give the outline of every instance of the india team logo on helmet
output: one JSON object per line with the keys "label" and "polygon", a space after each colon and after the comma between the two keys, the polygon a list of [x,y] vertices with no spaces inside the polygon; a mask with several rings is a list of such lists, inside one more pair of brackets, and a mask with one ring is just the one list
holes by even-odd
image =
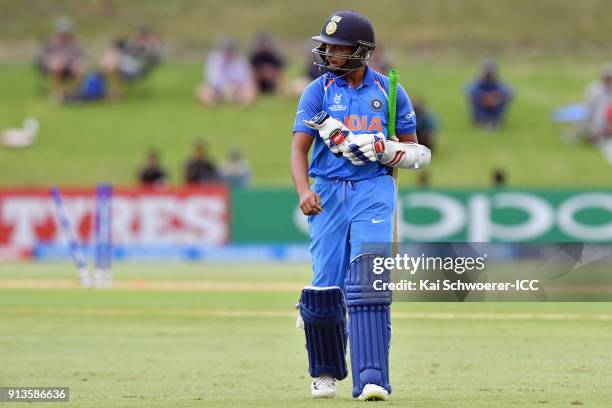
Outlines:
{"label": "india team logo on helmet", "polygon": [[329,23],[326,26],[325,31],[327,35],[332,35],[336,32],[339,23],[342,18],[341,16],[334,15],[329,19]]}
{"label": "india team logo on helmet", "polygon": [[326,34],[331,35],[333,35],[334,31],[335,33],[337,29],[337,24],[334,22],[332,21],[328,23],[326,27]]}

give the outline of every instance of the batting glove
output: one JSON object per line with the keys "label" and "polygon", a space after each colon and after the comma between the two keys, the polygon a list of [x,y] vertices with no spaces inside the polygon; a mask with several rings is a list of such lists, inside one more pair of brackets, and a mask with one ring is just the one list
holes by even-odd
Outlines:
{"label": "batting glove", "polygon": [[344,124],[338,120],[329,116],[325,111],[321,111],[310,120],[304,120],[304,123],[311,128],[318,131],[320,136],[328,148],[337,156],[341,155],[346,145],[348,139],[352,134]]}
{"label": "batting glove", "polygon": [[386,141],[384,136],[381,132],[376,134],[363,134],[355,135],[351,134],[346,145],[343,150],[343,155],[355,165],[363,165],[368,162],[379,162],[383,158],[386,148]]}

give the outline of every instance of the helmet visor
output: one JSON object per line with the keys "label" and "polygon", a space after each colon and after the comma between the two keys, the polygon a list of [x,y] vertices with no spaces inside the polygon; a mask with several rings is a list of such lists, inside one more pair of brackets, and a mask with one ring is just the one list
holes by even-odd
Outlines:
{"label": "helmet visor", "polygon": [[352,46],[356,45],[351,41],[341,39],[328,36],[324,35],[319,35],[317,36],[313,36],[312,39],[313,40],[321,43],[333,45]]}

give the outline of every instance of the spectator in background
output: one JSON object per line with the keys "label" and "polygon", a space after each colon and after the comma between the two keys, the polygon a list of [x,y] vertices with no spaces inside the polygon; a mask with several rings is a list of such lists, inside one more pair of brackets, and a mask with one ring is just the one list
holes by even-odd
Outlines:
{"label": "spectator in background", "polygon": [[100,61],[100,65],[101,69],[109,83],[109,94],[112,96],[119,96],[121,92],[121,84],[124,82],[133,82],[146,77],[161,61],[163,49],[160,37],[156,34],[148,27],[141,27],[132,41],[125,37],[118,37],[104,53]]}
{"label": "spectator in background", "polygon": [[276,46],[272,37],[269,33],[261,33],[254,42],[253,50],[250,56],[250,62],[253,70],[255,83],[260,93],[275,93],[279,90],[284,66],[284,62],[282,57]]}
{"label": "spectator in background", "polygon": [[207,147],[204,141],[196,141],[193,146],[192,155],[185,168],[185,183],[192,185],[204,183],[212,183],[220,181],[217,169],[213,162],[208,157]]}
{"label": "spectator in background", "polygon": [[124,76],[126,68],[129,66],[124,58],[128,47],[128,40],[124,37],[119,37],[113,41],[109,48],[106,49],[102,55],[100,62],[100,68],[108,82],[108,95],[113,98],[118,98],[121,94],[121,81]]}
{"label": "spectator in background", "polygon": [[138,30],[135,37],[130,45],[130,51],[144,63],[144,74],[148,73],[153,67],[160,63],[163,55],[163,44],[160,36],[149,26],[141,26]]}
{"label": "spectator in background", "polygon": [[167,175],[165,171],[161,166],[158,152],[152,148],[148,153],[146,163],[142,169],[139,174],[139,178],[141,185],[146,186],[162,186],[166,184],[167,180]]}
{"label": "spectator in background", "polygon": [[503,122],[508,105],[512,97],[512,93],[511,89],[499,80],[497,65],[493,60],[487,60],[482,64],[481,75],[468,88],[468,96],[472,110],[472,118],[475,125],[489,129],[497,129]]}
{"label": "spectator in background", "polygon": [[239,150],[234,149],[229,152],[227,160],[222,165],[220,171],[222,181],[231,188],[239,187],[246,187],[250,184],[251,170],[248,162]]}
{"label": "spectator in background", "polygon": [[235,103],[242,105],[248,105],[252,103],[256,96],[256,88],[248,61],[238,53],[238,45],[234,39],[224,39],[216,49],[211,52],[207,59],[205,71],[205,84],[199,87],[197,91],[197,96],[200,102],[206,105],[215,105],[226,102]]}
{"label": "spectator in background", "polygon": [[502,188],[506,186],[506,174],[503,169],[498,168],[493,171],[492,178],[493,187],[498,188]]}
{"label": "spectator in background", "polygon": [[608,64],[603,68],[600,79],[590,84],[585,93],[585,97],[586,117],[584,125],[584,132],[587,139],[593,143],[599,143],[608,139],[612,139],[612,64]]}
{"label": "spectator in background", "polygon": [[422,99],[419,97],[415,97],[412,102],[417,123],[416,128],[417,137],[420,144],[424,145],[430,149],[433,153],[435,144],[437,137],[437,133],[438,124],[436,119],[425,106]]}
{"label": "spectator in background", "polygon": [[59,99],[63,99],[65,93],[72,90],[76,85],[84,70],[83,63],[83,52],[81,47],[78,43],[74,34],[74,28],[72,20],[67,17],[62,17],[56,21],[55,32],[46,42],[40,51],[37,59],[38,67],[44,75],[48,75],[51,81],[52,95]]}

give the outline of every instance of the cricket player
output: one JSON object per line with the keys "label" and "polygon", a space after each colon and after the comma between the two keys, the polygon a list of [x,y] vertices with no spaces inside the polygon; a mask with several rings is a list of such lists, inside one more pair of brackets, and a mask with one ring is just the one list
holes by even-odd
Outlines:
{"label": "cricket player", "polygon": [[[302,292],[299,305],[301,322],[305,330],[312,395],[316,398],[333,398],[336,393],[336,381],[344,379],[348,374],[345,356],[348,336],[351,346],[352,396],[362,400],[386,400],[391,392],[389,377],[390,314],[391,292],[373,290],[373,279],[390,280],[389,270],[378,276],[371,275],[373,258],[389,253],[363,253],[361,244],[391,242],[393,237],[396,185],[389,174],[392,167],[411,169],[425,167],[431,159],[430,150],[417,143],[415,114],[406,92],[399,85],[397,91],[396,131],[399,141],[387,140],[387,118],[389,79],[366,65],[375,47],[374,29],[367,18],[353,11],[338,11],[327,19],[320,34],[312,38],[321,45],[313,50],[326,72],[307,86],[300,100],[293,129],[291,165],[293,179],[300,198],[300,208],[309,218],[310,249],[313,261],[313,281]],[[307,156],[313,147],[310,163]],[[309,176],[315,181],[309,186]]]}

